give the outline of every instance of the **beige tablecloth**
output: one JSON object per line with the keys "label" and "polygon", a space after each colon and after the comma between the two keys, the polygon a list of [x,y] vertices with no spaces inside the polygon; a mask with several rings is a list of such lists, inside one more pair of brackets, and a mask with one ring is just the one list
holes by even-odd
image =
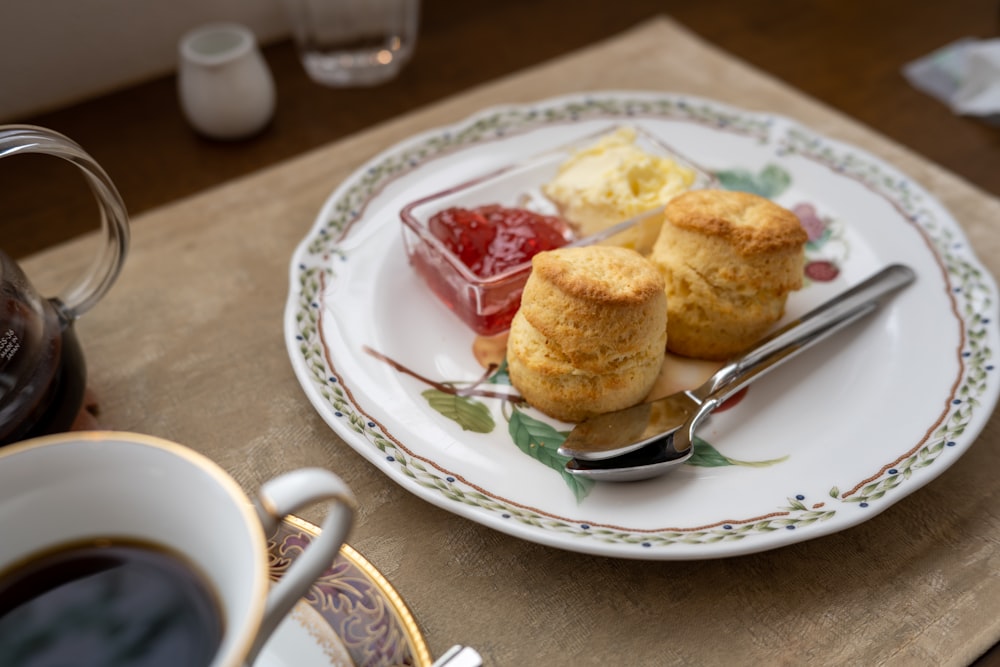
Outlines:
{"label": "beige tablecloth", "polygon": [[[444,511],[402,490],[332,433],[312,409],[291,369],[282,332],[290,256],[332,189],[363,161],[412,133],[457,121],[484,107],[591,89],[643,89],[693,93],[752,109],[788,115],[826,135],[859,145],[901,168],[940,198],[965,228],[991,272],[1000,276],[1000,202],[918,156],[706,44],[667,19],[650,21],[610,41],[471,91],[253,175],[138,217],[128,265],[110,294],[78,326],[107,428],[149,433],[189,445],[218,461],[250,492],[274,474],[302,466],[326,466],[342,475],[360,499],[360,517],[349,541],[391,580],[413,611],[435,656],[457,641],[477,647],[490,665],[680,664],[967,664],[1000,638],[1000,512],[992,503],[1000,497],[1000,426],[994,418],[969,452],[941,477],[867,523],[841,533],[762,554],[702,562],[652,562],[617,560],[561,551],[510,537]],[[91,240],[84,239],[30,258],[25,267],[44,284],[71,274],[88,259]]]}

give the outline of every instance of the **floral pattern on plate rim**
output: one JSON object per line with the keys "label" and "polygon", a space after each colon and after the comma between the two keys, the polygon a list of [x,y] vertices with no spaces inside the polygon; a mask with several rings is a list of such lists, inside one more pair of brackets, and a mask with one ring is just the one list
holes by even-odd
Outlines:
{"label": "floral pattern on plate rim", "polygon": [[[424,666],[430,664],[430,654],[412,616],[398,594],[378,571],[350,546],[344,545],[335,560],[313,584],[303,598],[329,624],[357,667],[378,667],[382,665]],[[278,581],[318,533],[319,528],[297,517],[289,517],[280,523],[275,535],[267,541],[271,580]]]}
{"label": "floral pattern on plate rim", "polygon": [[[883,168],[881,164],[847,146],[823,138],[779,117],[759,115],[708,101],[665,95],[646,97],[587,97],[574,100],[559,99],[537,105],[493,109],[449,130],[427,134],[401,152],[384,157],[349,185],[333,206],[331,216],[306,246],[311,262],[298,265],[296,324],[298,349],[319,393],[347,425],[381,452],[403,475],[450,501],[465,504],[524,525],[577,538],[652,548],[680,544],[703,544],[732,541],[780,530],[793,530],[830,519],[838,512],[827,502],[852,503],[864,509],[896,489],[917,470],[933,465],[947,448],[955,446],[979,408],[988,388],[992,354],[986,330],[991,321],[982,314],[993,308],[994,295],[988,279],[958,234],[938,219],[919,187]],[[797,154],[859,183],[891,203],[919,232],[940,263],[962,331],[961,368],[949,405],[920,442],[850,489],[830,488],[829,499],[807,501],[802,495],[789,495],[785,504],[766,515],[697,526],[641,530],[583,524],[490,496],[413,453],[358,410],[331,365],[323,347],[320,300],[325,281],[336,278],[329,259],[342,255],[337,243],[363,215],[367,203],[391,181],[435,158],[462,148],[552,124],[604,118],[624,120],[645,117],[691,122],[747,136],[762,144],[773,145],[778,156]]]}

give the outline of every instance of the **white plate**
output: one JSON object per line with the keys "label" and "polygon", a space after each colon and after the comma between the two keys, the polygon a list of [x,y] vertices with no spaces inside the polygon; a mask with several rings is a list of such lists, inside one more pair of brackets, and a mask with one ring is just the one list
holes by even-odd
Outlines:
{"label": "white plate", "polygon": [[[660,93],[608,92],[557,98],[530,105],[492,108],[460,123],[416,136],[378,155],[335,189],[293,257],[284,331],[293,367],[311,403],[337,434],[392,479],[421,498],[464,517],[521,538],[564,549],[618,557],[671,560],[723,557],[765,550],[835,532],[864,522],[941,474],[966,451],[989,418],[1000,387],[990,358],[998,343],[996,287],[951,215],[915,181],[860,149],[821,137],[785,118],[740,110],[707,100]],[[876,314],[757,382],[739,405],[714,417],[702,435],[712,446],[700,466],[687,465],[655,481],[573,488],[550,461],[562,426],[530,410],[516,416],[545,437],[520,449],[508,431],[511,405],[495,399],[476,399],[496,425],[488,434],[466,430],[433,408],[423,394],[432,382],[476,382],[484,373],[471,352],[475,336],[435,298],[405,260],[398,213],[405,203],[621,122],[639,125],[717,176],[726,187],[757,190],[788,207],[811,206],[827,232],[806,250],[809,261],[828,261],[840,271],[833,281],[814,281],[790,298],[786,314],[792,318],[894,261],[911,265],[919,279]],[[406,374],[365,351],[367,346],[413,371]]]}
{"label": "white plate", "polygon": [[[372,667],[403,665],[426,667],[430,664],[430,655],[412,614],[395,590],[378,570],[349,545],[344,545],[335,560],[297,604],[264,646],[255,665],[262,667]],[[270,572],[273,580],[279,580],[304,547],[319,533],[319,527],[291,515],[285,518],[268,544]]]}

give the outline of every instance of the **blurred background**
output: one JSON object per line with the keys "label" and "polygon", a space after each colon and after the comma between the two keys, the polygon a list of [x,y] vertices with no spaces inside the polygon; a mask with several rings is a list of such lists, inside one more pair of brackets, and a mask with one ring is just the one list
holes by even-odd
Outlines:
{"label": "blurred background", "polygon": [[[34,0],[5,6],[5,34],[0,43],[0,123],[28,122],[59,130],[82,145],[109,172],[133,215],[261,168],[456,93],[612,36],[654,16],[664,13],[712,43],[950,169],[992,193],[1000,195],[1000,129],[976,119],[955,116],[946,106],[911,87],[901,74],[902,65],[962,37],[996,37],[999,11],[995,0],[955,0],[944,2],[809,0],[505,0],[501,2],[423,0],[416,53],[397,78],[378,87],[343,89],[322,87],[306,77],[292,42],[282,0]],[[272,122],[258,135],[241,141],[216,141],[197,135],[185,121],[178,104],[176,72],[178,40],[190,29],[212,21],[238,21],[253,30],[275,79],[277,106]],[[4,209],[0,230],[6,252],[18,258],[96,227],[90,194],[73,169],[54,160],[28,157],[0,161],[0,200]]]}
{"label": "blurred background", "polygon": [[178,40],[183,33],[203,23],[224,20],[242,23],[253,30],[261,42],[269,43],[288,35],[288,26],[280,0],[154,0],[147,2],[134,2],[130,0],[33,0],[9,6],[5,9],[7,29],[0,43],[0,80],[3,84],[0,99],[0,121],[7,121],[76,102],[173,72],[176,67]]}

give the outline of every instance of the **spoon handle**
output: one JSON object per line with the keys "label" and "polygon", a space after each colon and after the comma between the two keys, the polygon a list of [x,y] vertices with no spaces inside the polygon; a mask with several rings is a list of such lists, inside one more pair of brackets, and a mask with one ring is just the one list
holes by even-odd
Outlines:
{"label": "spoon handle", "polygon": [[902,264],[892,264],[862,282],[817,307],[768,336],[742,356],[730,361],[699,387],[691,391],[690,395],[700,403],[710,399],[719,404],[765,373],[835,332],[875,310],[879,299],[911,283],[916,278],[913,270]]}

